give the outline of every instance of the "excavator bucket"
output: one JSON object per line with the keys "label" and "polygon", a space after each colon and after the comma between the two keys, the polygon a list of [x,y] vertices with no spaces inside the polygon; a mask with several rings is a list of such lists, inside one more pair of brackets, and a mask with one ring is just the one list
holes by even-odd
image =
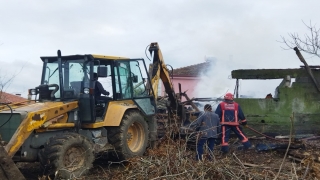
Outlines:
{"label": "excavator bucket", "polygon": [[22,174],[11,158],[9,156],[3,146],[0,145],[0,179],[3,180],[25,180],[24,176]]}

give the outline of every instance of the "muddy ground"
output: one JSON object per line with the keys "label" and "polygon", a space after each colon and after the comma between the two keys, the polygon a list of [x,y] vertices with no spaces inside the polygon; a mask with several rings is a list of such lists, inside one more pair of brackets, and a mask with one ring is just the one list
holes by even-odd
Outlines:
{"label": "muddy ground", "polygon": [[[97,158],[93,167],[88,174],[77,179],[155,179],[215,179],[312,179],[319,178],[320,165],[320,139],[315,138],[310,140],[304,141],[300,139],[291,143],[291,148],[287,152],[288,139],[281,139],[284,141],[279,141],[264,139],[249,138],[252,143],[254,148],[245,151],[241,150],[241,144],[235,139],[231,140],[231,150],[229,154],[224,155],[219,152],[219,146],[215,147],[214,157],[213,161],[209,161],[199,162],[195,161],[194,143],[187,143],[183,140],[178,140],[166,139],[161,142],[156,149],[149,149],[145,156],[131,159],[127,162],[121,164],[112,162],[105,158]],[[54,179],[54,177],[45,177],[38,163],[17,163],[21,171],[28,180],[45,179]]]}

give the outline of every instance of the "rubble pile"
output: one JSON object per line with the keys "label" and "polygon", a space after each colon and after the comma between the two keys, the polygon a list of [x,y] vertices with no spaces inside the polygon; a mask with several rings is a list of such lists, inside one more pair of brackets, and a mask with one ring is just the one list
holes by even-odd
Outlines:
{"label": "rubble pile", "polygon": [[[234,138],[230,139],[230,153],[225,155],[219,153],[220,145],[215,147],[213,160],[209,161],[206,153],[203,162],[199,162],[195,160],[196,153],[194,148],[184,139],[163,138],[153,149],[149,148],[146,154],[141,157],[132,158],[123,162],[113,162],[109,159],[97,160],[94,164],[94,168],[91,169],[89,174],[78,179],[88,180],[105,179],[111,180],[126,179],[143,179],[164,180],[175,179],[173,180],[186,179],[254,179],[320,179],[320,154],[319,150],[320,146],[320,139],[314,139],[292,143],[292,147],[288,149],[287,157],[284,156],[288,148],[284,145],[288,142],[276,142],[273,140],[254,138],[249,138],[255,148],[245,151],[241,150],[241,143]],[[19,168],[28,179],[35,179],[35,174],[42,174],[39,172],[39,164],[34,163],[19,164]],[[267,145],[273,144],[277,144],[276,148],[272,146],[268,149],[257,149],[259,143]],[[51,179],[48,177],[42,177],[42,179]]]}
{"label": "rubble pile", "polygon": [[[195,150],[191,148],[184,139],[174,140],[166,137],[156,148],[149,149],[144,156],[130,159],[117,168],[108,168],[103,170],[107,179],[157,179],[161,180],[166,179],[250,179],[273,179],[277,176],[277,179],[299,179],[303,177],[303,179],[315,178],[319,176],[320,168],[319,164],[316,159],[314,153],[316,152],[313,146],[306,145],[304,149],[290,149],[287,157],[284,157],[283,149],[272,149],[264,151],[258,151],[254,148],[246,151],[239,150],[239,142],[232,138],[233,145],[229,154],[224,155],[219,152],[219,146],[216,146],[213,160],[209,161],[206,154],[204,162],[199,162],[195,160]],[[300,160],[290,158],[292,153],[299,151],[306,153]],[[264,143],[272,143],[267,140],[258,140],[250,139],[254,145]]]}

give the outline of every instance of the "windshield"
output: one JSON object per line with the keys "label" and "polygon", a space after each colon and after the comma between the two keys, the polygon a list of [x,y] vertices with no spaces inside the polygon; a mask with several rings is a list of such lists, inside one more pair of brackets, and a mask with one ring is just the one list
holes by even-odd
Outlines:
{"label": "windshield", "polygon": [[142,63],[139,63],[139,61],[131,61],[130,64],[131,69],[132,77],[135,78],[135,81],[132,81],[133,85],[133,96],[135,97],[139,97],[147,95],[146,86],[146,81],[145,81],[147,78],[146,73],[144,78],[142,72],[141,74],[141,69],[145,69],[143,67],[139,67],[143,65]]}
{"label": "windshield", "polygon": [[116,87],[115,88],[117,95],[123,99],[131,98],[144,97],[148,95],[148,93],[146,90],[146,83],[145,79],[147,79],[147,77],[146,73],[142,74],[141,68],[145,69],[143,66],[143,60],[134,60],[130,61],[127,61],[119,62],[119,64],[115,69],[115,83]]}

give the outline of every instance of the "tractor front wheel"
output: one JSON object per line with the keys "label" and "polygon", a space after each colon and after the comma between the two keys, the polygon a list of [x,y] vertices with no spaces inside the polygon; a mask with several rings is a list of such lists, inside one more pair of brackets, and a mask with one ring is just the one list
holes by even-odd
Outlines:
{"label": "tractor front wheel", "polygon": [[42,166],[49,175],[55,173],[57,177],[67,179],[71,179],[79,177],[87,173],[92,166],[94,159],[94,155],[93,148],[92,144],[86,137],[76,133],[63,133],[50,138],[43,149],[39,153],[39,159]]}

